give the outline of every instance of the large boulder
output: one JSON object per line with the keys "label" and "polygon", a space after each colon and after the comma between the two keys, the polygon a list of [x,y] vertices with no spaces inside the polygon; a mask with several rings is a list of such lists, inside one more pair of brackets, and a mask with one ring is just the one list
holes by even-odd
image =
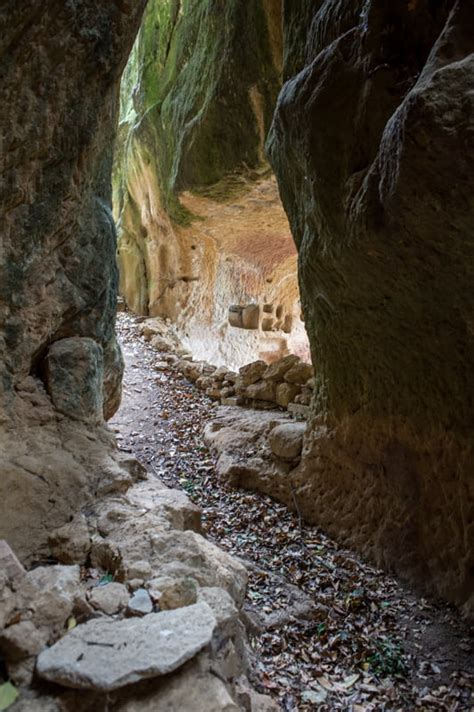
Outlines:
{"label": "large boulder", "polygon": [[60,412],[72,418],[93,422],[100,422],[103,416],[103,355],[101,346],[91,339],[75,337],[61,340],[56,342],[50,346],[44,363],[45,383],[54,405]]}
{"label": "large boulder", "polygon": [[287,408],[288,404],[292,402],[301,391],[300,387],[292,383],[283,382],[278,384],[276,388],[276,392],[275,399],[276,403],[282,407]]}
{"label": "large boulder", "polygon": [[239,370],[239,378],[238,382],[243,386],[248,386],[254,384],[262,378],[267,368],[267,364],[263,360],[258,360],[242,366]]}

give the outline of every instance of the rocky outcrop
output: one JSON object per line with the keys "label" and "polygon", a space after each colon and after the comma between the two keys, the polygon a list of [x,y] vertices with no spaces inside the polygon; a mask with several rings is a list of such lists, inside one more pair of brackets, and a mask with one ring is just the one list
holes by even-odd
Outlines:
{"label": "rocky outcrop", "polygon": [[[50,533],[50,551],[75,564],[41,566],[26,572],[5,542],[0,543],[0,649],[9,677],[19,693],[18,708],[26,710],[50,709],[139,710],[153,709],[190,710],[277,710],[270,700],[253,692],[245,676],[248,668],[246,636],[240,613],[247,580],[247,569],[201,536],[200,512],[183,493],[169,490],[155,480],[138,483],[122,494],[112,493],[91,504],[80,526],[63,527]],[[250,702],[241,704],[242,689],[250,690]],[[88,545],[83,547],[86,527]],[[44,681],[56,683],[49,688]]]}
{"label": "rocky outcrop", "polygon": [[301,458],[304,437],[307,426],[305,422],[294,422],[288,414],[221,406],[216,409],[215,416],[204,428],[204,440],[217,457],[216,470],[221,480],[232,486],[261,491],[288,504],[292,508],[299,507],[298,500],[295,500],[295,483],[294,476]]}
{"label": "rocky outcrop", "polygon": [[115,230],[111,213],[110,173],[120,75],[133,42],[145,3],[105,2],[98,8],[87,0],[58,6],[54,3],[7,5],[0,14],[2,52],[0,63],[3,107],[0,125],[2,134],[0,211],[2,215],[0,322],[0,499],[2,503],[0,531],[25,561],[45,549],[49,531],[68,520],[87,500],[110,487],[121,489],[133,481],[130,467],[122,465],[109,433],[97,426],[119,405],[122,362],[114,333],[117,274],[115,262]]}
{"label": "rocky outcrop", "polygon": [[216,622],[212,611],[205,602],[185,607],[177,611],[151,613],[139,619],[135,618],[119,621],[95,619],[79,626],[52,646],[39,655],[36,668],[39,676],[53,682],[77,689],[95,690],[107,692],[141,680],[159,676],[175,671],[211,642]]}
{"label": "rocky outcrop", "polygon": [[314,420],[306,440],[307,453],[293,478],[303,515],[386,566],[455,602],[473,606],[473,441],[474,342],[472,335],[474,246],[471,226],[474,218],[472,148],[472,75],[474,67],[474,11],[468,0],[389,2],[374,0],[365,3],[329,1],[324,3],[285,3],[285,76],[268,145],[283,201],[298,246],[302,303],[316,372]]}
{"label": "rocky outcrop", "polygon": [[246,675],[245,632],[238,616],[246,587],[246,569],[201,536],[200,512],[182,493],[169,490],[152,480],[142,487],[146,473],[140,464],[116,448],[115,439],[103,423],[119,405],[122,364],[114,333],[116,298],[115,231],[110,208],[111,158],[117,118],[119,78],[139,25],[145,1],[106,0],[100,4],[79,0],[75,2],[7,3],[0,12],[1,43],[0,64],[3,91],[0,211],[3,219],[0,258],[0,632],[1,677],[17,700],[10,709],[21,711],[172,709],[241,710],[236,680]]}
{"label": "rocky outcrop", "polygon": [[[243,4],[237,0],[220,3],[211,0],[183,2],[151,0],[122,82],[119,140],[114,181],[114,205],[119,232],[120,291],[132,311],[139,314],[171,318],[185,344],[199,358],[210,358],[216,363],[237,367],[261,355],[268,361],[295,350],[307,356],[307,338],[301,321],[296,270],[296,251],[274,179],[264,157],[264,143],[281,83],[281,0],[257,0]],[[246,43],[240,40],[245,31]]]}
{"label": "rocky outcrop", "polygon": [[31,373],[37,374],[50,344],[67,337],[90,337],[102,348],[106,372],[121,370],[121,359],[115,344],[114,327],[117,275],[115,263],[115,231],[111,213],[110,175],[118,83],[139,23],[144,1],[133,4],[106,2],[98,8],[86,0],[76,3],[66,3],[60,10],[52,3],[43,3],[40,12],[32,1],[17,7],[12,4],[2,10],[2,104],[9,109],[2,112],[1,125],[3,137],[1,210],[3,219],[1,267],[2,333],[1,386],[4,400],[13,400],[15,384]]}

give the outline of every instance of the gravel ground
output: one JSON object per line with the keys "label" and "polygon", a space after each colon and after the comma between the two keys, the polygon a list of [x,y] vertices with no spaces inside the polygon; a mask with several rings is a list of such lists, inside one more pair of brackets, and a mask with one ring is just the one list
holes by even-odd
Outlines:
{"label": "gravel ground", "polygon": [[184,489],[203,511],[203,523],[207,536],[222,548],[244,561],[249,570],[250,580],[245,611],[253,653],[254,683],[259,690],[277,698],[283,710],[302,712],[310,710],[384,711],[401,710],[474,710],[473,645],[474,632],[451,607],[416,596],[395,579],[361,560],[357,555],[338,546],[315,526],[299,526],[298,518],[284,506],[261,494],[229,489],[217,479],[212,455],[202,441],[202,428],[213,415],[214,403],[172,368],[156,370],[155,365],[162,359],[139,334],[137,319],[119,313],[117,327],[126,362],[122,407],[109,424],[116,432],[120,448],[135,455],[153,475],[169,486]]}

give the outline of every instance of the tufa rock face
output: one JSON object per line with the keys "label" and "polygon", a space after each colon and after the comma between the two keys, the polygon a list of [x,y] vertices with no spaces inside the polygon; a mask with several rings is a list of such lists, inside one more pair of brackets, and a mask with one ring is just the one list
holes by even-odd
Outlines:
{"label": "tufa rock face", "polygon": [[56,409],[70,418],[100,423],[103,416],[103,359],[101,347],[92,339],[75,337],[58,341],[52,344],[44,361],[45,381],[47,390]]}
{"label": "tufa rock face", "polygon": [[140,21],[144,0],[134,3],[105,1],[98,6],[89,0],[58,5],[49,1],[42,3],[39,16],[36,3],[9,4],[0,17],[2,43],[1,64],[3,110],[0,125],[4,141],[0,161],[3,183],[0,199],[1,213],[3,217],[0,272],[1,295],[1,390],[9,398],[16,382],[38,368],[49,343],[68,337],[90,337],[102,346],[108,380],[107,399],[113,401],[121,380],[112,373],[119,373],[122,367],[114,335],[117,271],[115,264],[115,231],[110,208],[111,194],[110,175],[119,79]]}
{"label": "tufa rock face", "polygon": [[2,94],[0,172],[2,176],[0,191],[0,478],[0,533],[24,561],[45,550],[48,534],[70,520],[92,493],[96,496],[110,485],[120,490],[132,483],[132,477],[122,467],[111,436],[97,424],[105,417],[110,417],[120,402],[122,358],[113,333],[118,275],[115,262],[116,238],[111,212],[111,167],[120,77],[140,22],[145,0],[135,2],[106,0],[98,5],[90,0],[61,3],[46,0],[40,5],[29,0],[20,4],[6,3],[0,14],[0,71]]}
{"label": "tufa rock face", "polygon": [[472,80],[474,69],[474,7],[467,1],[392,3],[376,0],[365,3],[330,0],[324,3],[285,3],[285,78],[268,144],[283,201],[298,248],[303,308],[315,364],[317,401],[309,451],[298,473],[302,513],[381,563],[455,601],[464,602],[473,586],[472,504],[473,442],[469,429],[474,421],[474,340],[472,334],[474,259],[473,145]]}
{"label": "tufa rock face", "polygon": [[281,0],[225,0],[191,0],[179,3],[168,0],[149,0],[142,25],[122,79],[120,120],[114,174],[114,206],[119,236],[120,291],[132,311],[145,315],[171,318],[184,342],[196,356],[236,368],[260,356],[270,361],[295,349],[308,356],[307,338],[300,317],[295,247],[274,178],[264,157],[264,140],[270,126],[281,81],[282,51]]}

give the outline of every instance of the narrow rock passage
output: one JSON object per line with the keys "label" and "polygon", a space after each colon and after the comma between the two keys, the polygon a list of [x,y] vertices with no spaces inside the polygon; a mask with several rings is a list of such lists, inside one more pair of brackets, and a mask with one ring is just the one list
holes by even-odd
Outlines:
{"label": "narrow rock passage", "polygon": [[182,488],[202,508],[204,531],[215,543],[243,561],[249,570],[250,581],[245,612],[254,655],[255,686],[276,698],[284,710],[422,710],[469,710],[473,708],[473,668],[472,637],[456,610],[416,597],[387,574],[366,564],[353,553],[338,546],[314,526],[299,525],[298,517],[266,496],[230,489],[220,484],[215,474],[213,458],[201,438],[202,429],[213,413],[213,402],[171,367],[164,368],[159,355],[140,335],[136,318],[119,313],[117,327],[127,365],[122,406],[109,425],[116,431],[120,448],[134,454],[154,475],[171,487]]}

